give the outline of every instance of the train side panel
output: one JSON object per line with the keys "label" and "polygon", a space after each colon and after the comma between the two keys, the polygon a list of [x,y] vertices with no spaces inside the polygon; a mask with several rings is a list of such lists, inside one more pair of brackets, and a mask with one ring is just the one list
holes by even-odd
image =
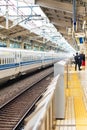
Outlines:
{"label": "train side panel", "polygon": [[29,72],[35,69],[41,68],[42,65],[41,54],[40,52],[28,51],[21,51],[21,59],[20,63],[21,71],[22,74]]}
{"label": "train side panel", "polygon": [[45,67],[51,65],[52,65],[52,59],[53,61],[52,54],[51,53],[45,52],[44,51],[43,60],[43,67]]}
{"label": "train side panel", "polygon": [[0,49],[0,80],[2,83],[4,79],[7,80],[11,77],[11,79],[13,75],[14,77],[15,73],[15,51],[13,51],[5,49]]}
{"label": "train side panel", "polygon": [[43,68],[53,64],[57,61],[58,61],[58,54],[54,53],[35,51],[31,51],[19,49],[4,48],[0,48],[0,82],[2,82],[16,77],[17,76],[25,74],[31,71],[33,71],[37,69],[39,69],[43,67]]}

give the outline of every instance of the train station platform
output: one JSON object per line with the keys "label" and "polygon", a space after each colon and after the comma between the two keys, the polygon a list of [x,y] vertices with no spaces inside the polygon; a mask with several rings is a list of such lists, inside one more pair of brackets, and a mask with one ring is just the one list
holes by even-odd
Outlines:
{"label": "train station platform", "polygon": [[81,68],[83,69],[80,71],[79,70],[75,71],[74,69],[74,65],[73,65],[69,67],[68,80],[68,87],[66,87],[65,92],[66,99],[65,110],[65,118],[63,120],[59,120],[57,119],[56,121],[55,130],[87,130],[87,61],[86,64],[85,68]]}
{"label": "train station platform", "polygon": [[[35,111],[29,117],[24,130],[47,130],[87,130],[87,61],[84,69],[83,67],[81,71],[78,71],[80,70],[75,71],[75,65],[69,64],[68,64],[69,62],[59,62],[54,65],[54,77],[51,83],[48,87],[43,96],[37,104]],[[62,64],[65,63],[64,65]]]}

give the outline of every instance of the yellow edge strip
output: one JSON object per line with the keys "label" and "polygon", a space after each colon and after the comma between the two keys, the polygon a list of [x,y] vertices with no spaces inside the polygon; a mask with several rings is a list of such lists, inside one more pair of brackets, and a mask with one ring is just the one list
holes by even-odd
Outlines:
{"label": "yellow edge strip", "polygon": [[69,82],[69,88],[66,89],[66,96],[72,96],[74,99],[74,105],[75,111],[76,125],[76,130],[87,130],[87,113],[84,103],[83,98],[84,94],[83,96],[83,91],[81,86],[79,76],[78,78],[78,73],[73,73],[69,76],[71,76]]}

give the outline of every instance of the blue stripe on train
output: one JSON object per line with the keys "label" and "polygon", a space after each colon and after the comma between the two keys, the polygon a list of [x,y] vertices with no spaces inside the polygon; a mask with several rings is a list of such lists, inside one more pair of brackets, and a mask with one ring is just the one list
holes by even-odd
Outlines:
{"label": "blue stripe on train", "polygon": [[[37,60],[35,61],[29,61],[17,63],[13,63],[9,64],[0,65],[0,70],[10,69],[13,68],[21,66],[29,65],[38,63],[42,63],[42,61],[42,60]],[[43,60],[45,62],[53,60],[51,59],[45,59],[46,60]]]}

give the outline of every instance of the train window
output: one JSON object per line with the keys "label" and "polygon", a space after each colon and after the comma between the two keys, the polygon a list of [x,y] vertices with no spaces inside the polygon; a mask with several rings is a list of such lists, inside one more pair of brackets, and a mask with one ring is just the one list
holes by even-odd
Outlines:
{"label": "train window", "polygon": [[10,59],[10,64],[11,62],[11,57]]}
{"label": "train window", "polygon": [[11,64],[11,58],[9,58],[10,62]]}
{"label": "train window", "polygon": [[13,59],[13,64],[14,62],[14,57]]}
{"label": "train window", "polygon": [[31,58],[29,55],[29,60],[30,62]]}
{"label": "train window", "polygon": [[1,65],[2,63],[2,57],[1,59]]}
{"label": "train window", "polygon": [[2,57],[2,64],[4,64],[4,59]]}
{"label": "train window", "polygon": [[6,58],[6,62],[8,65],[8,58]]}
{"label": "train window", "polygon": [[4,63],[4,57],[3,59],[3,65]]}
{"label": "train window", "polygon": [[24,63],[25,61],[25,56],[23,59]]}
{"label": "train window", "polygon": [[4,59],[4,63],[2,64],[5,64],[5,57]]}
{"label": "train window", "polygon": [[6,64],[8,64],[8,58],[6,58]]}
{"label": "train window", "polygon": [[10,63],[10,58],[8,58],[8,62]]}
{"label": "train window", "polygon": [[7,64],[7,61],[5,57],[5,64]]}
{"label": "train window", "polygon": [[4,58],[4,64],[6,64],[6,58]]}
{"label": "train window", "polygon": [[9,63],[11,63],[11,58],[9,58]]}
{"label": "train window", "polygon": [[7,58],[7,62],[9,65],[9,58]]}
{"label": "train window", "polygon": [[9,64],[10,62],[10,57],[9,59]]}
{"label": "train window", "polygon": [[30,60],[32,60],[32,57],[30,55]]}
{"label": "train window", "polygon": [[33,59],[32,55],[31,57],[31,61]]}
{"label": "train window", "polygon": [[22,59],[22,63],[24,61],[23,57]]}
{"label": "train window", "polygon": [[13,59],[14,60],[12,57],[12,63],[14,63]]}
{"label": "train window", "polygon": [[11,59],[11,64],[12,62],[12,57]]}
{"label": "train window", "polygon": [[11,58],[9,58],[10,62],[11,64]]}
{"label": "train window", "polygon": [[8,57],[7,59],[7,65],[8,63]]}
{"label": "train window", "polygon": [[34,56],[32,56],[32,61],[34,58]]}
{"label": "train window", "polygon": [[10,57],[9,59],[9,64],[10,62]]}
{"label": "train window", "polygon": [[10,63],[12,63],[12,58],[10,58]]}
{"label": "train window", "polygon": [[12,59],[12,64],[13,62],[13,57]]}
{"label": "train window", "polygon": [[13,59],[11,57],[11,63],[13,63]]}
{"label": "train window", "polygon": [[2,59],[0,59],[0,64],[2,64]]}
{"label": "train window", "polygon": [[12,62],[12,57],[11,59],[11,64]]}
{"label": "train window", "polygon": [[3,64],[5,64],[5,57],[3,60]]}
{"label": "train window", "polygon": [[5,64],[7,64],[7,61],[5,57]]}

